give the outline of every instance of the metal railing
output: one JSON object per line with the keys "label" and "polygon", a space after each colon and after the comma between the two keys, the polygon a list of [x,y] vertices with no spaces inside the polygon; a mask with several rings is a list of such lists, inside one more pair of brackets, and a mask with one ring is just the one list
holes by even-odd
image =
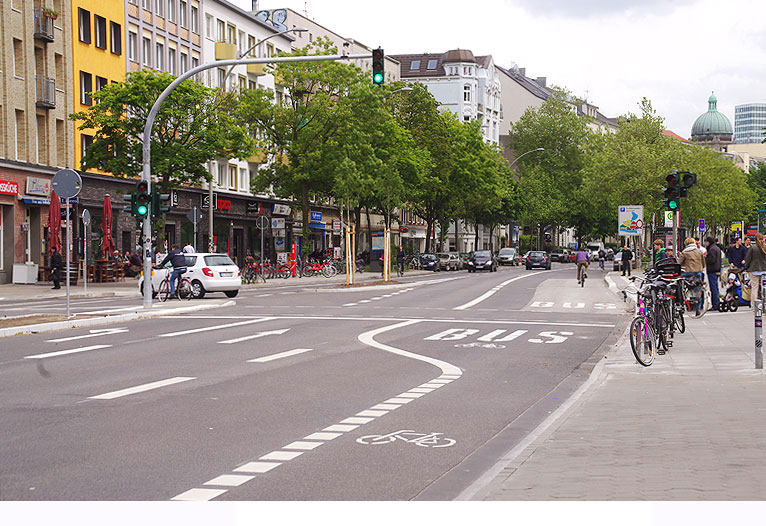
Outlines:
{"label": "metal railing", "polygon": [[36,106],[46,108],[56,108],[56,96],[55,79],[40,75],[36,75]]}
{"label": "metal railing", "polygon": [[38,7],[34,9],[34,16],[35,20],[34,27],[34,38],[49,42],[54,42],[54,29],[53,18],[50,17],[44,14],[43,9],[44,8]]}

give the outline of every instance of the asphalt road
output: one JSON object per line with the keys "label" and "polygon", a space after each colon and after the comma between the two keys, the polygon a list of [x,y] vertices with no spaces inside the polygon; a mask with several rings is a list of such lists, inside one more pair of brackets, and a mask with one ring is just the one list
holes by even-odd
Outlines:
{"label": "asphalt road", "polygon": [[615,341],[625,321],[624,308],[603,284],[599,271],[580,289],[570,264],[547,271],[528,271],[513,267],[490,273],[447,272],[399,280],[401,285],[354,289],[292,287],[241,291],[234,306],[202,313],[151,319],[90,330],[85,328],[0,339],[0,500],[454,500],[585,381],[596,350]]}

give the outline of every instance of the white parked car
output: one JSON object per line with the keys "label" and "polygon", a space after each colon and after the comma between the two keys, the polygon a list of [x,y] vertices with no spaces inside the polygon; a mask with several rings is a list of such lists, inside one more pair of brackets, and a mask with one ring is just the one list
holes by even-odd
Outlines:
{"label": "white parked car", "polygon": [[[241,286],[241,272],[234,262],[225,254],[207,253],[184,254],[188,270],[182,275],[191,281],[195,298],[203,298],[208,292],[223,292],[228,297],[233,298],[237,295]],[[154,297],[163,279],[170,276],[173,266],[168,262],[163,268],[156,268],[152,270],[152,288]],[[139,280],[139,290],[143,295],[143,274]]]}

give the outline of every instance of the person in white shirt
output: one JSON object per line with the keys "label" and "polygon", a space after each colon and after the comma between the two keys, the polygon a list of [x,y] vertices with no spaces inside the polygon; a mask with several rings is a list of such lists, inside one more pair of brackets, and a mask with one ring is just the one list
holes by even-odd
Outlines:
{"label": "person in white shirt", "polygon": [[194,253],[195,251],[194,247],[192,246],[190,242],[186,242],[188,243],[183,247],[183,253]]}

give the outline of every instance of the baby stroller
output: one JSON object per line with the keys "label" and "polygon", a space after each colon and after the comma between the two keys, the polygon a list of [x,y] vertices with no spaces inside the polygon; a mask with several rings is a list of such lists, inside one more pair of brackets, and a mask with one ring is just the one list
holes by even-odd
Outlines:
{"label": "baby stroller", "polygon": [[738,275],[742,275],[744,280],[744,274],[740,272],[735,273],[733,272],[729,273],[728,278],[726,292],[723,299],[719,303],[719,312],[728,312],[726,311],[737,312],[739,305],[749,305],[750,289],[749,282],[743,284]]}

